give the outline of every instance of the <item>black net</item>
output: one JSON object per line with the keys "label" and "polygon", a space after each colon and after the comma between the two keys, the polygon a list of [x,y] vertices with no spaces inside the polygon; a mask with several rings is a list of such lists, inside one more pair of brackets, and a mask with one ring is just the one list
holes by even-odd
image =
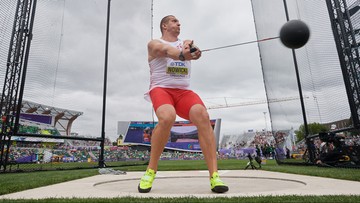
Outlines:
{"label": "black net", "polygon": [[352,24],[353,30],[354,28],[354,32],[356,39],[356,41],[359,42],[360,40],[359,32],[360,30],[360,15],[358,12],[360,9],[360,1],[358,0],[348,0],[347,3],[350,17]]}
{"label": "black net", "polygon": [[[102,107],[102,100],[97,98],[102,95],[107,5],[107,1],[99,0],[86,1],[82,0],[38,0],[37,5],[26,80],[22,113],[26,116],[33,115],[34,120],[25,117],[20,120],[20,135],[14,135],[11,140],[7,170],[41,170],[86,167],[97,167],[100,156],[100,146]],[[327,128],[347,128],[350,124],[350,112],[339,61],[325,1],[301,0],[288,0],[287,5],[290,19],[300,19],[307,23],[311,30],[310,40],[306,46],[296,51],[296,56],[307,121],[309,124],[318,123]],[[304,119],[301,106],[299,88],[294,65],[292,51],[283,46],[277,38],[259,43],[262,68],[271,120],[271,127],[276,146],[277,157],[285,161],[288,148],[291,152],[293,159],[307,160],[306,149],[308,145],[302,140]],[[122,106],[125,111],[117,112],[110,110],[107,114],[117,114],[130,115],[129,110],[135,105],[145,111],[149,111],[149,105],[121,96],[133,92],[141,96],[145,87],[133,82],[148,80],[148,73],[142,69],[147,66],[146,60],[133,61],[129,55],[146,56],[146,44],[150,37],[150,1],[133,0],[124,6],[121,1],[113,1],[112,25],[110,51],[111,62],[108,76],[110,81],[119,80],[118,75],[124,72],[134,73],[132,77],[123,79],[122,84],[132,84],[131,88],[124,88],[109,82],[108,96],[121,100],[127,100],[128,106]],[[258,39],[277,37],[281,26],[286,22],[286,18],[283,0],[252,0],[254,17]],[[0,0],[0,84],[4,83],[17,0]],[[112,132],[113,140],[105,139],[105,162],[116,165],[132,158],[142,161],[148,159],[148,153],[132,150],[127,147],[114,146],[116,132]],[[334,139],[332,133],[321,137],[314,137],[310,142],[319,151],[321,143]],[[346,137],[345,142],[336,142],[336,146],[350,146],[359,140],[355,137]],[[358,15],[351,15],[357,39],[359,31]],[[356,13],[360,2],[348,0],[348,7]],[[51,116],[50,122],[37,122],[45,115]],[[128,20],[133,8],[140,12]],[[110,103],[108,108],[115,107],[117,103]],[[143,28],[129,26],[137,23]],[[52,135],[69,137],[52,138]],[[266,131],[260,136],[269,136]],[[93,120],[97,117],[97,122],[89,122]]]}
{"label": "black net", "polygon": [[[306,119],[309,129],[309,136],[318,132],[318,128],[324,131],[346,128],[351,125],[351,115],[342,73],[327,6],[326,1],[300,0],[290,0],[286,1],[280,0],[267,1],[257,0],[252,0],[254,16],[258,39],[278,36],[281,28],[287,21],[286,12],[287,8],[289,20],[298,19],[304,22],[309,26],[311,33],[308,43],[302,48],[295,50],[295,56],[298,68],[299,82],[297,78],[293,54],[291,49],[285,47],[280,40],[273,40],[259,43],[262,67],[271,120],[273,134],[277,144],[277,159],[284,160],[292,155],[293,160],[298,159],[304,161],[307,145],[304,140],[304,119]],[[317,153],[322,141],[315,137],[309,141]],[[358,137],[348,137],[351,142],[356,144]],[[304,109],[301,104],[300,95],[303,95]],[[286,101],[277,98],[289,97]],[[314,130],[312,126],[321,126]],[[303,109],[306,117],[303,117]],[[290,153],[285,152],[290,149]]]}
{"label": "black net", "polygon": [[[47,170],[92,167],[99,167],[101,148],[100,148],[102,109],[102,98],[104,78],[104,63],[106,31],[108,1],[96,0],[89,1],[43,0],[37,0],[36,5],[34,24],[28,61],[22,107],[20,114],[20,124],[18,134],[13,135],[10,139],[10,144],[6,144],[8,137],[2,136],[3,151],[0,163],[2,164],[6,157],[8,165],[5,171]],[[22,0],[0,0],[0,84],[4,84],[13,29],[18,2],[22,3]],[[104,141],[104,157],[103,162],[110,162],[116,165],[121,165],[125,158],[131,156],[127,148],[114,147],[116,132],[112,132],[112,142],[107,135]],[[121,2],[113,2],[112,6],[119,9],[111,16],[115,19],[121,19],[119,15],[128,12],[126,7],[122,7]],[[150,19],[150,1],[142,5],[148,10],[138,18]],[[110,86],[107,94],[118,93],[119,87]],[[147,155],[139,151],[137,160],[143,160]],[[117,75],[109,70],[109,80],[114,80]],[[114,47],[109,47],[116,53],[123,52]],[[140,1],[132,1],[131,6],[135,7]],[[113,30],[112,36],[118,35],[119,30]],[[118,66],[118,60],[113,60],[113,67]],[[112,43],[123,43],[116,40]],[[135,42],[142,45],[146,42]],[[130,67],[123,67],[123,69],[130,69]],[[130,32],[135,35],[137,31]],[[144,41],[150,39],[144,37]],[[148,37],[151,33],[146,33]],[[116,56],[117,59],[123,57]]]}
{"label": "black net", "polygon": [[10,41],[11,37],[14,20],[14,18],[16,7],[17,2],[16,1],[8,0],[4,0],[0,2],[0,55],[0,79],[1,77],[0,83],[2,86],[3,82],[3,78],[5,77],[7,58],[8,58],[9,46]]}

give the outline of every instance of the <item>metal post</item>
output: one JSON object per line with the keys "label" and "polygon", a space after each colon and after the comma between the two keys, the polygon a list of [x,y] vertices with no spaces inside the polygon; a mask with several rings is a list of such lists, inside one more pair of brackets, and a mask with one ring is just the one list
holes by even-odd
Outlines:
{"label": "metal post", "polygon": [[[308,125],[307,120],[305,107],[303,95],[302,90],[300,77],[298,67],[297,60],[296,56],[295,49],[292,49],[292,52],[295,70],[296,74],[297,82],[299,93],[300,100],[302,111],[303,118],[306,143],[310,156],[310,161],[313,162],[315,157],[311,146],[310,139],[308,139],[309,133]],[[291,20],[289,18],[289,16],[288,9],[286,0],[283,0],[286,17],[287,21]]]}
{"label": "metal post", "polygon": [[107,79],[108,59],[108,54],[109,34],[110,16],[110,12],[111,0],[108,0],[107,15],[106,37],[105,54],[104,76],[103,98],[102,120],[102,125],[101,136],[102,140],[100,145],[101,149],[101,151],[99,157],[99,167],[101,168],[106,167],[104,159],[104,152],[105,132],[105,125],[106,105],[106,99],[107,83]]}
{"label": "metal post", "polygon": [[268,112],[263,112],[264,116],[265,124],[265,132],[267,132],[267,124],[266,113]]}
{"label": "metal post", "polygon": [[27,35],[28,39],[27,42],[26,49],[24,57],[25,57],[22,73],[22,76],[20,86],[18,104],[15,106],[17,106],[16,111],[16,116],[14,128],[14,133],[15,135],[18,133],[20,116],[22,104],[24,90],[26,77],[28,60],[30,51],[31,42],[33,35],[32,30],[33,32],[33,28],[35,16],[37,1],[38,0],[33,0],[33,5],[29,27],[29,29]]}
{"label": "metal post", "polygon": [[[11,137],[15,134],[18,128],[18,117],[20,112],[25,79],[26,76],[20,74],[26,72],[27,63],[31,41],[31,36],[36,7],[36,0],[18,0],[11,40],[9,49],[6,73],[3,90],[1,97],[0,107],[3,121],[2,130],[0,133],[1,140],[0,141],[0,169],[6,172],[6,167],[9,155],[9,152],[11,144]],[[19,90],[19,83],[21,82],[20,96],[18,96]],[[17,121],[13,122],[15,117],[17,117]],[[21,75],[22,79],[20,80]]]}

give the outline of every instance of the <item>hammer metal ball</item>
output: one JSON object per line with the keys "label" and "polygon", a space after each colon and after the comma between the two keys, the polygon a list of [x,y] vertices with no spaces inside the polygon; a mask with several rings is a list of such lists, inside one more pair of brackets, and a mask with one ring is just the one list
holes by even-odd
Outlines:
{"label": "hammer metal ball", "polygon": [[293,49],[297,49],[302,47],[308,42],[310,35],[310,30],[306,23],[300,20],[290,20],[281,27],[280,34],[280,39],[283,44],[287,47]]}

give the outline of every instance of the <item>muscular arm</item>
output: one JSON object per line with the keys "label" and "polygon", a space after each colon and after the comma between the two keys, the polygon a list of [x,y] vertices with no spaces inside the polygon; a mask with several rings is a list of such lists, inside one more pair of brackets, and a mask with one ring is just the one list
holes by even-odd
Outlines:
{"label": "muscular arm", "polygon": [[178,57],[181,51],[167,44],[161,42],[157,40],[153,40],[148,43],[148,60],[150,61],[154,59],[154,58],[163,57],[168,57],[176,60],[180,59]]}
{"label": "muscular arm", "polygon": [[[150,61],[154,59],[154,58],[163,57],[167,57],[171,58],[175,60],[179,60],[180,50],[169,45],[161,42],[158,40],[153,40],[148,43],[148,61]],[[189,44],[193,41],[189,40],[185,40],[184,42],[183,55],[184,55],[186,60],[194,60],[199,58],[200,56],[196,58],[193,58],[190,53],[190,49]]]}

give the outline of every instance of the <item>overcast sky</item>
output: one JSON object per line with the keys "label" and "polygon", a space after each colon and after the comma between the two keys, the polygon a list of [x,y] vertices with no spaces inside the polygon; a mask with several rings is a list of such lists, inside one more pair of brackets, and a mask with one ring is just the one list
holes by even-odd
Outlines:
{"label": "overcast sky", "polygon": [[[151,1],[137,0],[122,1],[118,0],[111,0],[111,9],[108,74],[107,83],[106,124],[106,135],[114,140],[117,136],[117,121],[153,121],[152,105],[142,97],[149,87],[149,67],[147,61],[147,44],[152,37],[160,38],[159,23],[162,17],[171,14],[176,16],[181,24],[180,39],[192,39],[201,50],[256,40],[256,36],[250,0],[228,0],[224,1],[212,0],[154,0],[153,7],[153,19],[151,9]],[[83,112],[83,115],[76,119],[71,130],[82,135],[100,136],[101,130],[102,102],[104,70],[106,15],[107,1],[103,0],[81,1],[77,0],[72,0],[44,6],[40,2],[38,9],[56,16],[53,20],[57,30],[52,32],[50,23],[48,33],[62,34],[60,40],[53,41],[54,47],[60,43],[59,52],[55,49],[53,60],[56,66],[48,86],[48,90],[37,90],[32,94],[29,85],[28,90],[28,100],[54,106]],[[207,106],[239,104],[251,101],[262,101],[266,99],[257,44],[246,45],[211,51],[203,53],[201,59],[192,63],[192,79],[191,86],[203,99]],[[261,104],[209,110],[211,118],[222,118],[221,134],[239,134],[250,129],[259,130],[270,127],[267,104]],[[48,8],[53,7],[54,11]],[[63,19],[58,17],[63,15]]]}
{"label": "overcast sky", "polygon": [[[107,78],[105,134],[113,140],[118,137],[117,128],[118,121],[158,121],[152,111],[152,105],[142,97],[149,87],[149,68],[147,60],[147,43],[153,38],[160,38],[159,21],[166,15],[175,15],[181,23],[181,39],[191,39],[201,49],[208,49],[257,40],[256,33],[260,39],[277,36],[281,27],[286,21],[282,0],[272,1],[252,0],[256,8],[257,32],[255,28],[251,0],[111,0],[111,7],[109,49]],[[49,106],[83,112],[73,123],[72,131],[82,135],[98,137],[101,135],[104,77],[107,0],[40,0],[37,4],[36,15],[25,86],[24,99]],[[249,130],[270,130],[270,120],[267,106],[266,97],[258,46],[262,49],[261,57],[264,64],[265,77],[269,99],[281,99],[285,97],[297,97],[299,93],[291,50],[284,47],[278,39],[205,52],[199,60],[192,62],[192,89],[200,95],[208,107],[241,104],[236,107],[221,108],[208,110],[212,119],[222,119],[220,135],[241,134]],[[325,123],[348,118],[350,114],[346,93],[343,82],[340,78],[341,71],[325,1],[301,1],[287,1],[290,13],[290,19],[301,19],[309,25],[311,32],[310,40],[304,48],[296,50],[307,113],[308,123],[315,122]],[[298,99],[284,102],[271,103],[272,130],[298,129],[302,121],[301,106]],[[16,2],[11,0],[1,0],[0,5],[0,65],[5,68]],[[3,80],[6,69],[0,70],[0,80]],[[252,102],[259,103],[255,105],[244,105]]]}

